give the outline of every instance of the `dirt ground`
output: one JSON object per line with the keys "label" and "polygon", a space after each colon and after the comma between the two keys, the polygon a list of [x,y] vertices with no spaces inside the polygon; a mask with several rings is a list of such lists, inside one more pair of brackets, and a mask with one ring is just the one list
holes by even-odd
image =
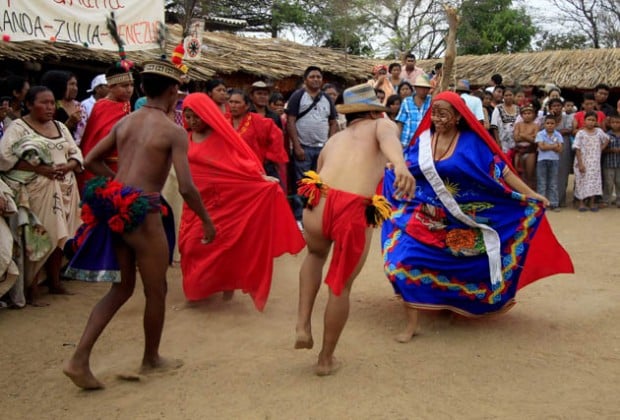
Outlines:
{"label": "dirt ground", "polygon": [[[617,241],[620,237],[620,209],[612,208],[596,213],[579,213],[572,209],[549,215],[553,229],[574,260],[576,275],[561,275],[535,283],[520,292],[517,305],[503,316],[474,320],[429,314],[421,315],[421,334],[403,346],[392,339],[404,323],[403,313],[383,273],[377,234],[366,267],[353,287],[351,315],[336,353],[344,367],[333,377],[316,378],[312,369],[318,350],[293,350],[297,294],[297,274],[303,255],[282,257],[276,262],[271,295],[264,313],[257,313],[249,297],[238,293],[232,302],[223,302],[218,295],[200,304],[187,304],[182,293],[180,270],[171,268],[162,354],[182,358],[186,364],[175,372],[134,383],[117,380],[116,374],[137,369],[142,351],[141,313],[144,300],[139,292],[123,307],[96,345],[92,359],[94,372],[108,387],[92,393],[79,390],[61,372],[62,363],[71,355],[92,306],[108,290],[105,284],[67,283],[74,296],[47,296],[50,307],[0,311],[0,405],[4,419],[433,419],[620,419],[620,302]],[[315,340],[320,343],[322,315],[328,289],[323,286],[314,315]]]}

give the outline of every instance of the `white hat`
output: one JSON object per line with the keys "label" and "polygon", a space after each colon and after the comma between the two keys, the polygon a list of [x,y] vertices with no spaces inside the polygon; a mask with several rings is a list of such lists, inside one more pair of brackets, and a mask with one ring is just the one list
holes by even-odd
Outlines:
{"label": "white hat", "polygon": [[102,85],[107,85],[107,82],[105,74],[98,74],[91,82],[91,88],[86,92],[91,93],[99,86]]}

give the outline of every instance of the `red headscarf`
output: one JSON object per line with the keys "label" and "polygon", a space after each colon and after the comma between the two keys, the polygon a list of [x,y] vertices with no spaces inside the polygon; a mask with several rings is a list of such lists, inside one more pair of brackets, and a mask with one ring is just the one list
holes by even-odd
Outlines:
{"label": "red headscarf", "polygon": [[[494,155],[499,155],[512,171],[516,172],[510,161],[505,155],[495,140],[479,121],[478,121],[465,102],[458,94],[449,91],[445,91],[438,94],[433,97],[431,106],[437,101],[442,100],[448,102],[465,120],[467,124],[473,132],[477,134],[480,139],[484,141],[491,150]],[[421,133],[431,128],[431,109],[428,109],[409,144],[413,144]]]}
{"label": "red headscarf", "polygon": [[[183,102],[183,110],[189,108],[195,113],[210,127],[224,139],[229,140],[227,146],[233,148],[246,159],[255,161],[257,167],[257,171],[263,174],[264,170],[256,155],[249,146],[240,136],[238,132],[232,127],[213,100],[207,95],[203,93],[192,93],[185,98]],[[184,117],[184,124],[187,129],[187,122]]]}

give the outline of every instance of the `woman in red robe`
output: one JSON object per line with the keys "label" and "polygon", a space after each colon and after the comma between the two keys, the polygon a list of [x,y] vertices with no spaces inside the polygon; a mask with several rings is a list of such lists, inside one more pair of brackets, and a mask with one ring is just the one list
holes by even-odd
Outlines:
{"label": "woman in red robe", "polygon": [[206,94],[196,92],[185,99],[183,106],[186,123],[190,130],[188,155],[192,176],[218,232],[216,239],[208,245],[200,245],[202,234],[201,220],[186,205],[183,210],[179,238],[184,291],[188,300],[193,301],[203,299],[217,292],[230,292],[239,289],[251,295],[257,309],[262,311],[269,293],[273,268],[273,259],[286,252],[294,254],[300,252],[305,244],[284,194],[275,179],[266,176],[261,163],[251,149],[240,137]]}
{"label": "woman in red robe", "polygon": [[284,139],[282,130],[278,127],[272,119],[253,112],[249,112],[251,102],[248,96],[241,90],[234,89],[231,93],[229,101],[230,109],[230,113],[228,117],[232,125],[242,138],[250,147],[254,152],[263,166],[267,174],[274,177],[279,178],[279,174],[277,164],[289,162],[288,155],[284,147]]}

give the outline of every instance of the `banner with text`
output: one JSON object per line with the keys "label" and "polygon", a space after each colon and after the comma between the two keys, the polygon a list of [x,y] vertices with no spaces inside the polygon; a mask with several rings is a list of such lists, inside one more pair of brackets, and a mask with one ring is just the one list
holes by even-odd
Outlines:
{"label": "banner with text", "polygon": [[157,48],[157,37],[159,26],[164,20],[164,0],[0,0],[1,23],[0,30],[4,40],[16,41],[41,40],[77,44],[96,49],[117,50],[118,48],[111,37],[106,26],[106,18],[114,11],[119,34],[124,42],[126,51],[143,50]]}

